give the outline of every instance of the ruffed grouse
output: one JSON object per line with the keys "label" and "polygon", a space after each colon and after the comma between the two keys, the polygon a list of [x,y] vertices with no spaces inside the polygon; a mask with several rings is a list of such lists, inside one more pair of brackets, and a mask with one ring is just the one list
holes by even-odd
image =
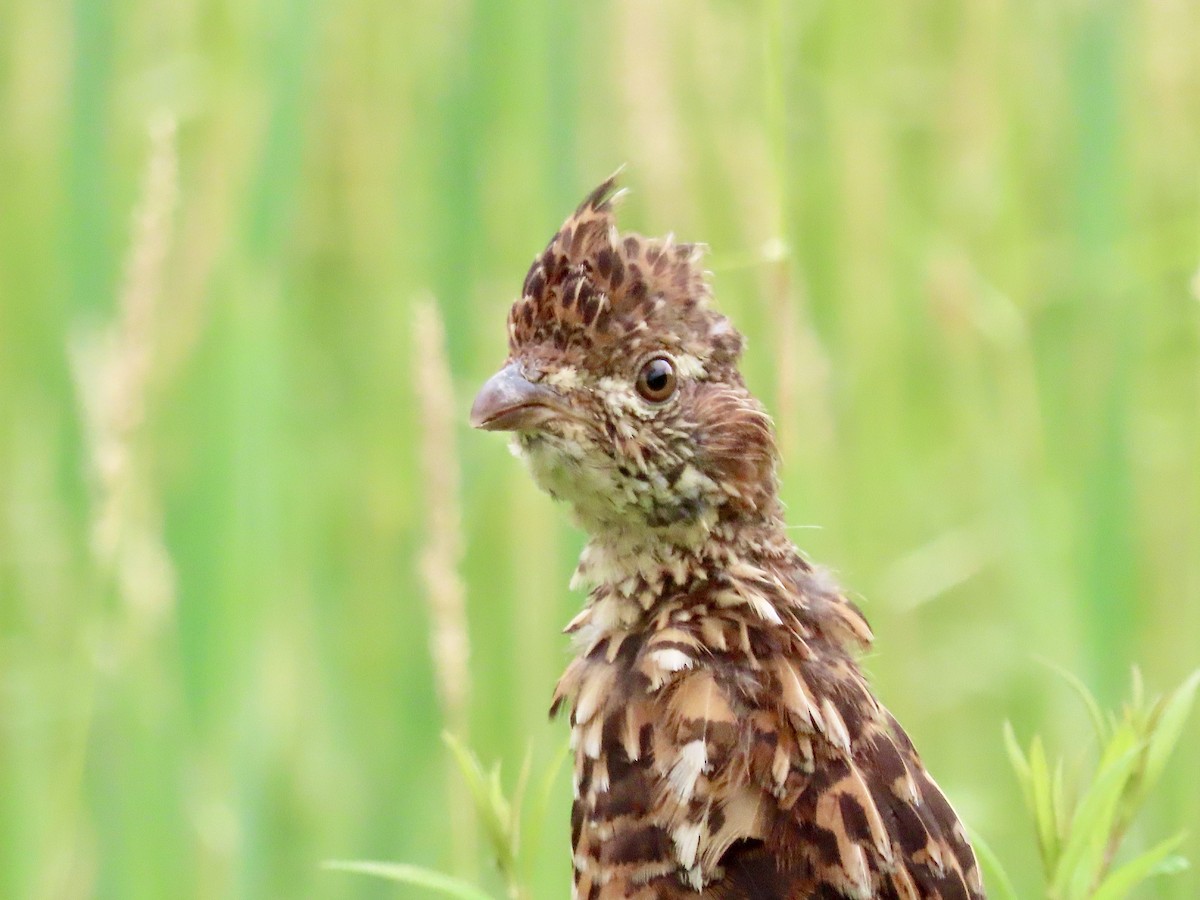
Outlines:
{"label": "ruffed grouse", "polygon": [[509,361],[479,392],[470,415],[474,427],[514,432],[513,445],[543,489],[569,504],[589,539],[572,583],[590,589],[585,609],[568,625],[578,652],[558,684],[552,710],[569,708],[575,761],[572,828],[575,898],[588,898],[983,898],[981,878],[963,827],[894,717],[875,699],[854,658],[873,638],[860,610],[788,540],[777,494],[777,456],[771,422],[736,370],[743,339],[711,305],[699,246],[618,233],[613,219],[614,181],[612,177],[587,197],[535,260],[508,318]]}

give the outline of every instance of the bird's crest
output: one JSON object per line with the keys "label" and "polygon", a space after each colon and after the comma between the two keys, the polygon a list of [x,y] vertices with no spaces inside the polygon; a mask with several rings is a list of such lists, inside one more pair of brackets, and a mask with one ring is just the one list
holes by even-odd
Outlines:
{"label": "bird's crest", "polygon": [[656,334],[674,339],[683,349],[695,344],[718,361],[735,362],[743,340],[726,318],[709,307],[710,291],[701,261],[705,248],[701,244],[675,242],[674,237],[649,238],[636,234],[621,234],[616,227],[614,209],[625,190],[616,188],[616,173],[591,192],[565,222],[531,266],[523,285],[521,298],[513,305],[509,319],[510,348],[514,349],[544,342],[562,349],[572,346],[588,347],[606,340],[627,341],[652,326]]}

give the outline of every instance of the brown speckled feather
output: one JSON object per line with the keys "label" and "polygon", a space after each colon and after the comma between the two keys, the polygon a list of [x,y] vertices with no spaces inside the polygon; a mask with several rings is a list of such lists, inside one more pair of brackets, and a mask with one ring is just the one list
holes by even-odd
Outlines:
{"label": "brown speckled feather", "polygon": [[[569,712],[575,759],[572,843],[576,898],[613,898],[972,898],[985,896],[977,865],[961,824],[899,725],[873,695],[854,658],[873,638],[860,612],[822,572],[810,566],[786,536],[777,499],[775,446],[770,421],[735,369],[743,341],[727,320],[712,308],[697,246],[618,234],[612,219],[612,178],[589,196],[535,261],[509,317],[510,366],[522,385],[519,401],[477,400],[479,423],[502,413],[516,433],[515,446],[542,487],[568,502],[590,537],[573,584],[590,589],[585,608],[568,627],[578,652],[557,687],[552,710]],[[647,401],[638,373],[653,358],[667,358],[678,385],[666,400]],[[513,419],[514,404],[539,409],[539,415]]]}

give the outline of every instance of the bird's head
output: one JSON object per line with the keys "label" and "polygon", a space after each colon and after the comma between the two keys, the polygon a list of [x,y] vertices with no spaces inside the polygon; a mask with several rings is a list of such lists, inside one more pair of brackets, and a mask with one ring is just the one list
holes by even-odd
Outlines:
{"label": "bird's head", "polygon": [[744,341],[729,320],[711,308],[709,287],[699,264],[701,247],[617,232],[613,217],[614,181],[611,177],[589,195],[534,261],[508,319],[509,355],[505,365],[481,389],[470,412],[473,427],[514,432],[513,450],[525,460],[540,487],[571,504],[579,523],[591,533],[652,531],[656,536],[688,540],[721,522],[773,514],[776,508],[776,452],[770,418],[745,386],[736,366]]}

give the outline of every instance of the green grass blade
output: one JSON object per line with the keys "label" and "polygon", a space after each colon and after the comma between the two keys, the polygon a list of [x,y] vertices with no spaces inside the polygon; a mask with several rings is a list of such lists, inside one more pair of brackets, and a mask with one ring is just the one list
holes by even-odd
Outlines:
{"label": "green grass blade", "polygon": [[511,832],[511,807],[504,795],[500,782],[499,765],[486,773],[477,756],[451,734],[443,732],[443,740],[451,751],[467,783],[485,832],[501,870],[507,875],[515,869],[513,836]]}
{"label": "green grass blade", "polygon": [[1152,789],[1166,765],[1168,759],[1179,739],[1193,706],[1200,681],[1200,670],[1197,670],[1168,698],[1152,727],[1152,732],[1149,736],[1142,786],[1143,792]]}
{"label": "green grass blade", "polygon": [[990,846],[978,832],[973,829],[969,829],[972,843],[981,866],[986,876],[985,880],[992,900],[1018,900],[1018,895],[1014,886],[999,858]]}
{"label": "green grass blade", "polygon": [[1093,781],[1085,791],[1076,808],[1066,840],[1054,871],[1052,882],[1052,897],[1084,899],[1101,874],[1105,850],[1113,831],[1116,810],[1139,759],[1139,746],[1130,727],[1121,727],[1106,750]]}
{"label": "green grass blade", "polygon": [[557,779],[571,751],[568,742],[564,740],[543,774],[531,800],[532,807],[524,817],[525,841],[524,846],[528,849],[526,855],[540,847],[542,835],[546,824],[550,804]]}
{"label": "green grass blade", "polygon": [[1151,849],[1118,867],[1107,876],[1089,900],[1123,900],[1137,885],[1156,874],[1160,874],[1159,867],[1166,861],[1181,858],[1169,856],[1184,841],[1185,835],[1181,833],[1160,843]]}
{"label": "green grass blade", "polygon": [[1040,849],[1046,871],[1053,871],[1060,854],[1062,837],[1055,811],[1054,797],[1055,791],[1053,778],[1040,736],[1035,736],[1031,743],[1029,755],[1030,785],[1033,812]]}
{"label": "green grass blade", "polygon": [[460,900],[496,900],[496,898],[470,883],[434,870],[408,864],[361,860],[333,860],[322,863],[322,869],[363,874],[424,888]]}
{"label": "green grass blade", "polygon": [[1013,728],[1010,722],[1004,722],[1003,733],[1006,749],[1013,769],[1031,812],[1033,811],[1033,797],[1031,791],[1031,775],[1029,763],[1017,739]]}
{"label": "green grass blade", "polygon": [[1111,735],[1112,727],[1111,723],[1102,710],[1098,701],[1082,680],[1078,676],[1066,669],[1048,660],[1041,660],[1042,663],[1062,678],[1072,689],[1080,699],[1085,707],[1091,720],[1098,740],[1102,742],[1107,741]]}

